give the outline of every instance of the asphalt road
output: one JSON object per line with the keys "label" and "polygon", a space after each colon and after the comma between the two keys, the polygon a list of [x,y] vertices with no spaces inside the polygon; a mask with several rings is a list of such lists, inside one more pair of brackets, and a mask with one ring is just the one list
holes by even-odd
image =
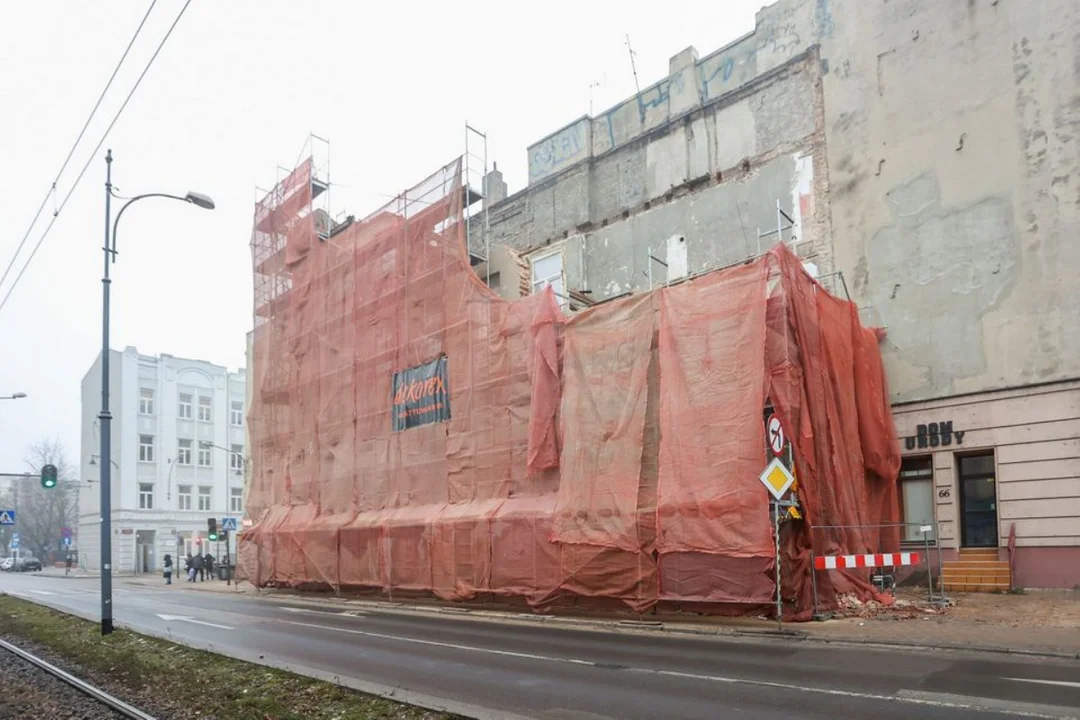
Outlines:
{"label": "asphalt road", "polygon": [[[402,700],[485,718],[730,718],[985,718],[989,712],[1008,717],[1080,717],[1080,662],[985,654],[830,646],[788,639],[736,639],[653,633],[586,630],[532,623],[493,622],[457,616],[403,613],[395,609],[354,611],[275,598],[147,587],[116,581],[114,615],[119,625],[182,643],[339,682],[366,691],[390,694]],[[91,618],[99,618],[98,581],[2,573],[0,591]]]}

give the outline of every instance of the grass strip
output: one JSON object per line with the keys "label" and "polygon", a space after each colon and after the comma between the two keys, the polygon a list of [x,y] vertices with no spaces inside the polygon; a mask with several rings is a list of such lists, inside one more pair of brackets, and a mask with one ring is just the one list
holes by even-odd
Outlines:
{"label": "grass strip", "polygon": [[19,599],[0,595],[0,635],[16,644],[21,639],[51,652],[51,661],[128,702],[162,718],[227,718],[234,720],[440,720],[454,717],[354,691],[348,688],[120,629],[103,639],[98,624]]}

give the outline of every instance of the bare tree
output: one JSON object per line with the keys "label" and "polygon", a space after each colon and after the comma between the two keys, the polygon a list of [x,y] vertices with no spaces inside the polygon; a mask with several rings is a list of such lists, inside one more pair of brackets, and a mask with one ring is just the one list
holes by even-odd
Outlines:
{"label": "bare tree", "polygon": [[[45,559],[50,551],[61,550],[62,528],[73,526],[77,518],[77,499],[78,495],[77,474],[73,465],[68,461],[64,444],[58,439],[45,439],[29,447],[25,457],[25,462],[30,473],[28,477],[14,479],[12,491],[21,546],[31,551],[38,557]],[[45,489],[40,482],[41,468],[47,464],[53,464],[57,469],[57,487]]]}

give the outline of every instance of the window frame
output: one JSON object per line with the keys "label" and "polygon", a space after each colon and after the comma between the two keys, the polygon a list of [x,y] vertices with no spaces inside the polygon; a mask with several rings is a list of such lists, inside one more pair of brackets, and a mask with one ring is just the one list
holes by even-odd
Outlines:
{"label": "window frame", "polygon": [[150,482],[144,482],[140,481],[138,484],[139,500],[139,509],[144,510],[154,510],[154,483]]}
{"label": "window frame", "polygon": [[234,427],[242,427],[244,418],[244,402],[240,401],[230,400],[230,424]]}
{"label": "window frame", "polygon": [[[142,463],[151,463],[155,462],[154,456],[155,454],[155,436],[150,434],[140,434],[138,445],[138,460]],[[150,439],[148,443],[143,443],[146,438]]]}
{"label": "window frame", "polygon": [[203,468],[213,468],[213,458],[212,454],[213,448],[209,446],[203,446],[201,443],[198,448],[197,461],[197,466]]}
{"label": "window frame", "polygon": [[193,420],[193,399],[194,397],[192,393],[178,393],[178,417],[182,419],[189,420]]}
{"label": "window frame", "polygon": [[238,514],[243,512],[243,488],[239,487],[231,487],[229,499],[230,503],[229,512]]}
{"label": "window frame", "polygon": [[155,412],[155,393],[153,388],[140,387],[139,400],[139,410],[138,414],[144,416],[154,416]]}
{"label": "window frame", "polygon": [[193,440],[188,438],[178,438],[177,457],[177,464],[184,466],[192,466],[192,455],[191,453]]}
{"label": "window frame", "polygon": [[538,280],[536,276],[536,264],[550,258],[557,257],[559,261],[558,288],[552,288],[556,293],[556,299],[560,306],[568,305],[565,275],[565,256],[561,247],[553,251],[535,254],[529,258],[530,270],[530,293],[535,295],[543,291],[556,276],[552,275]]}
{"label": "window frame", "polygon": [[[908,483],[927,483],[930,489],[930,523],[935,529],[930,536],[930,545],[937,545],[937,534],[936,509],[934,499],[935,478],[932,454],[922,455],[903,456],[901,464],[897,477],[897,489],[899,516],[901,523],[908,523],[908,514],[905,508],[904,485]],[[925,543],[922,533],[915,531],[912,538],[908,539],[909,526],[905,524],[901,529],[901,543],[921,544]],[[926,463],[925,469],[914,467],[909,470],[910,476],[904,477],[905,464],[913,465],[917,463]]]}
{"label": "window frame", "polygon": [[[206,485],[201,485],[197,486],[198,496],[198,508],[200,512],[212,511],[212,486]],[[202,491],[204,490],[208,491],[205,493]]]}
{"label": "window frame", "polygon": [[197,412],[198,422],[213,422],[213,398],[199,394],[197,400],[198,408]]}
{"label": "window frame", "polygon": [[230,470],[243,471],[243,445],[239,444],[231,444],[229,466]]}
{"label": "window frame", "polygon": [[[191,510],[192,502],[192,485],[188,484],[177,486],[178,492],[178,509],[183,510]],[[186,487],[186,492],[183,491]]]}

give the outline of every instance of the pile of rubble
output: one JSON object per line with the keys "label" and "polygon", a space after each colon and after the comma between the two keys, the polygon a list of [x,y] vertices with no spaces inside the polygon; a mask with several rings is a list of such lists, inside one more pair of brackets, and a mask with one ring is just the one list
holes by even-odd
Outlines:
{"label": "pile of rubble", "polygon": [[925,598],[919,599],[897,597],[890,605],[872,600],[865,602],[853,595],[844,595],[839,598],[839,607],[834,616],[841,617],[881,620],[910,620],[948,614],[949,604],[937,601],[932,602]]}

